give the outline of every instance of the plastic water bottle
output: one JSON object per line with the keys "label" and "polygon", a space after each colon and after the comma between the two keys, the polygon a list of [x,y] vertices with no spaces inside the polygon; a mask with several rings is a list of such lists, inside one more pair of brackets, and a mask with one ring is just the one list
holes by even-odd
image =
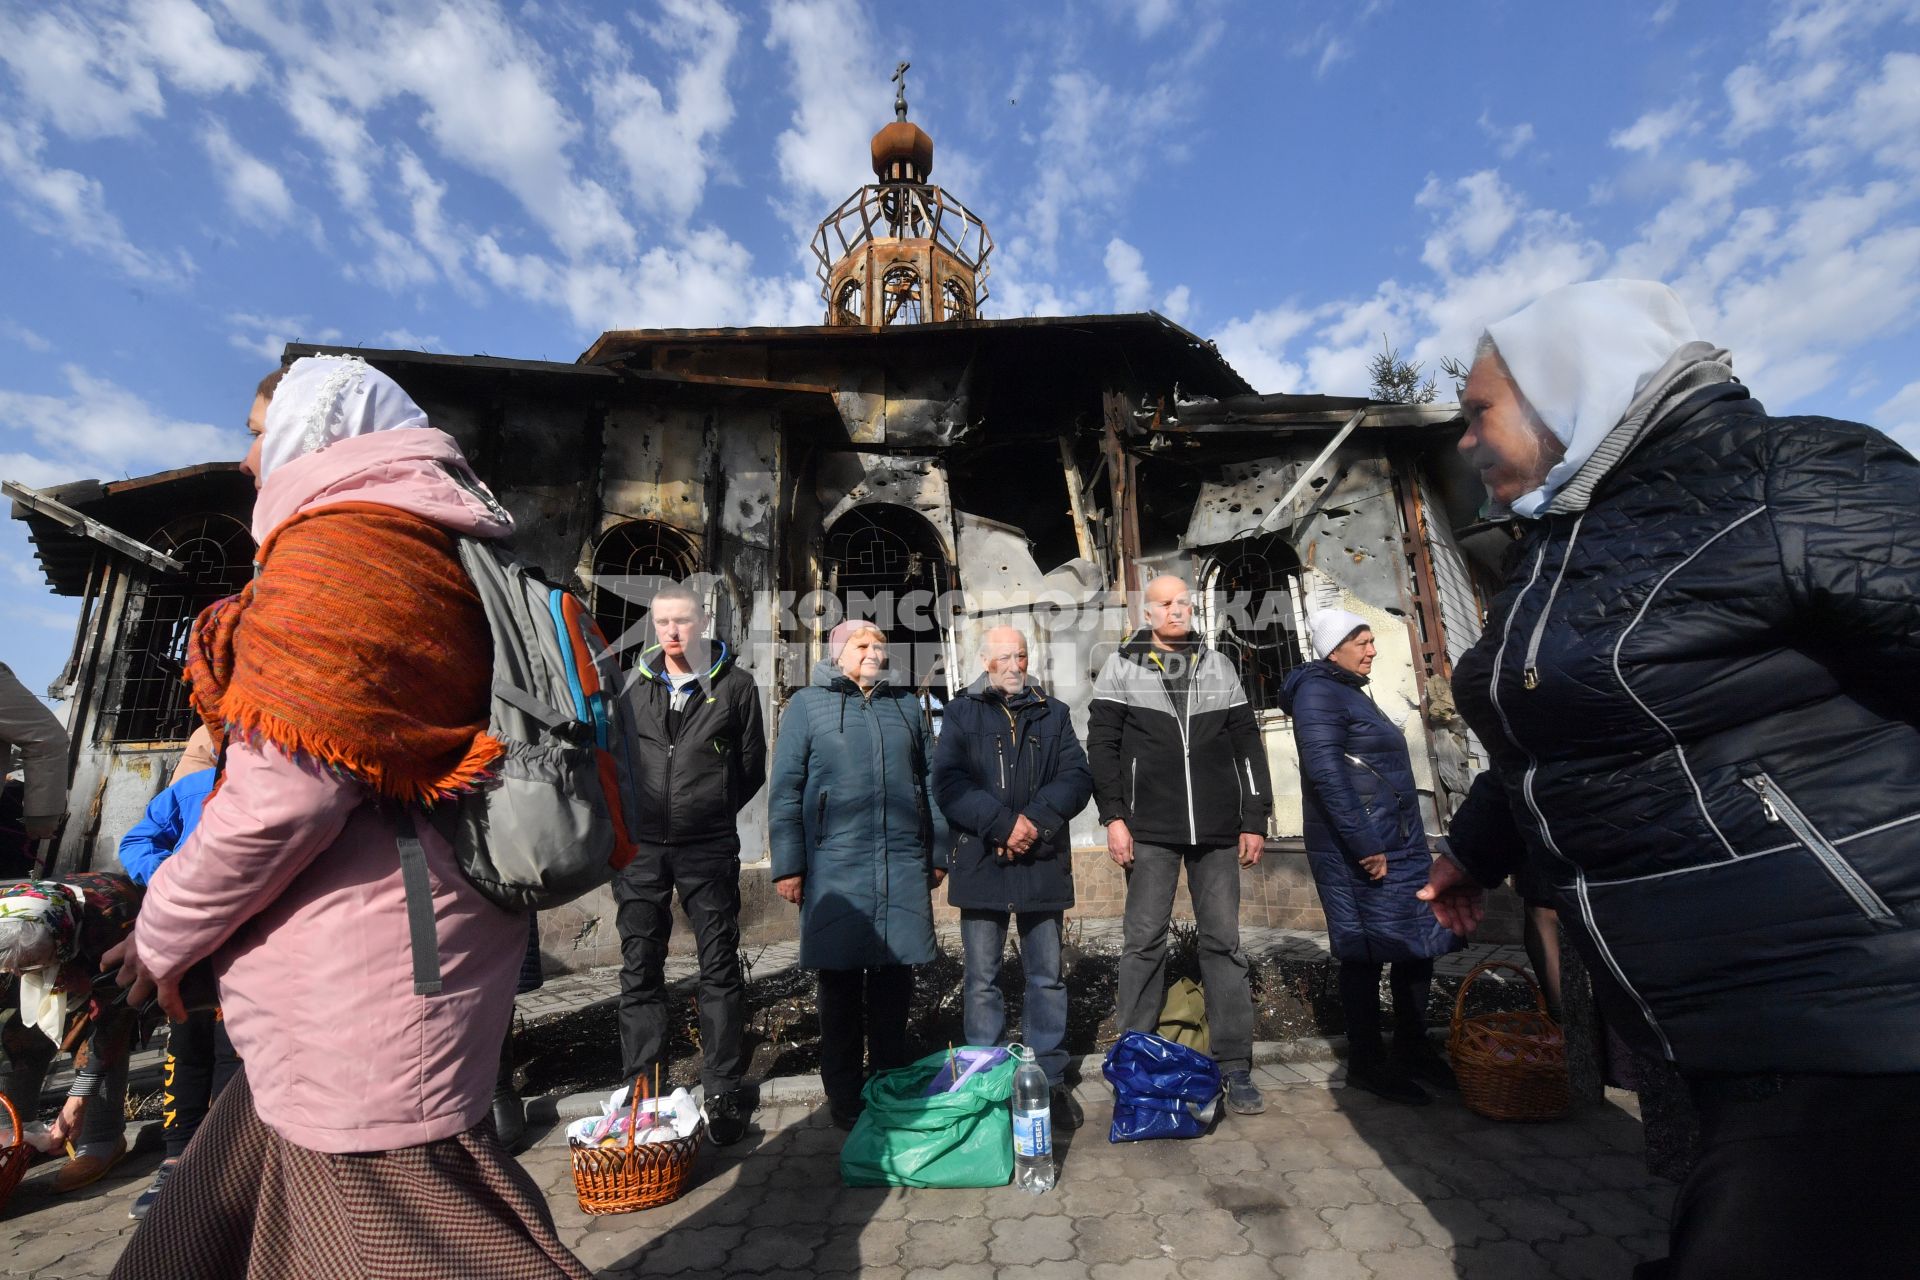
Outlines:
{"label": "plastic water bottle", "polygon": [[1015,1074],[1012,1102],[1012,1126],[1017,1185],[1027,1193],[1040,1194],[1053,1188],[1056,1176],[1051,1147],[1051,1096],[1049,1084],[1032,1051],[1022,1044],[1010,1047],[1019,1064]]}

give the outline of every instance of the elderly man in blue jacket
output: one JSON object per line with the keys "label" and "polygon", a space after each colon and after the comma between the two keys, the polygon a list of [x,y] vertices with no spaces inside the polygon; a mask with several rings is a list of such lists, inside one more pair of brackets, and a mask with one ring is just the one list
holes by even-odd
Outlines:
{"label": "elderly man in blue jacket", "polygon": [[954,834],[948,890],[949,903],[960,910],[965,973],[965,1035],[972,1045],[996,1045],[1005,1029],[1004,999],[998,985],[1010,915],[1016,920],[1026,984],[1021,1033],[1053,1087],[1053,1123],[1060,1128],[1076,1128],[1082,1118],[1064,1078],[1067,993],[1061,973],[1062,912],[1074,903],[1069,822],[1090,800],[1094,780],[1065,703],[1049,697],[1030,674],[1027,638],[1015,627],[995,627],[986,633],[979,651],[984,673],[947,707],[932,766],[934,795]]}

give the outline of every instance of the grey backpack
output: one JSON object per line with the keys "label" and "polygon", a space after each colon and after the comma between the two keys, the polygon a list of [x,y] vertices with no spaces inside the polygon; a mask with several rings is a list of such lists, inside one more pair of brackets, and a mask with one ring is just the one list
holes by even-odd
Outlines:
{"label": "grey backpack", "polygon": [[[635,853],[631,819],[639,804],[638,754],[619,669],[593,617],[573,594],[547,583],[534,568],[491,543],[461,538],[458,552],[483,605],[492,635],[493,671],[488,730],[506,750],[494,784],[428,812],[428,820],[451,841],[464,876],[492,901],[504,907],[528,911],[560,905],[610,881]],[[431,994],[440,990],[440,966],[425,859],[409,810],[400,818],[400,853],[407,900],[416,993]]]}

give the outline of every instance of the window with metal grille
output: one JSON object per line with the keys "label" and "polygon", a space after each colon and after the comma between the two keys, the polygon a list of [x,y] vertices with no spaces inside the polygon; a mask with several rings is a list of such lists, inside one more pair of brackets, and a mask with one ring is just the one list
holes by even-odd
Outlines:
{"label": "window with metal grille", "polygon": [[898,504],[872,503],[855,507],[836,520],[826,534],[823,549],[824,589],[839,599],[847,616],[873,621],[887,636],[890,680],[913,687],[933,716],[948,697],[945,664],[946,638],[952,624],[951,570],[935,527],[920,513]]}
{"label": "window with metal grille", "polygon": [[593,554],[591,607],[604,636],[618,655],[622,669],[630,667],[654,640],[645,621],[653,589],[667,581],[684,582],[697,572],[699,560],[696,545],[688,535],[659,521],[638,518],[616,525],[601,535]]}
{"label": "window with metal grille", "polygon": [[1301,564],[1291,546],[1279,534],[1233,541],[1215,549],[1206,576],[1206,622],[1216,648],[1235,662],[1255,712],[1281,710],[1280,693],[1287,674],[1307,660],[1303,639],[1307,631]]}
{"label": "window with metal grille", "polygon": [[119,743],[142,742],[168,743],[185,741],[197,725],[183,677],[187,642],[194,619],[210,604],[244,589],[252,575],[253,542],[246,525],[232,516],[209,513],[173,520],[145,541],[188,567],[180,574],[143,569],[130,585],[119,640],[115,646],[109,696],[117,700],[100,720],[102,739]]}

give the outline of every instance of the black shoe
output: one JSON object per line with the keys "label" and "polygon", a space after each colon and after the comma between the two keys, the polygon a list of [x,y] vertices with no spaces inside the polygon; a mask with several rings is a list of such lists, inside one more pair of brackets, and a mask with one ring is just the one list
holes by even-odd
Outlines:
{"label": "black shoe", "polygon": [[1252,1081],[1250,1071],[1243,1069],[1224,1072],[1223,1079],[1226,1106],[1230,1111],[1244,1115],[1261,1114],[1268,1108],[1262,1093]]}
{"label": "black shoe", "polygon": [[1057,1131],[1074,1131],[1084,1123],[1084,1112],[1067,1085],[1055,1085],[1052,1090],[1050,1110],[1052,1128]]}
{"label": "black shoe", "polygon": [[160,1195],[165,1184],[173,1174],[178,1164],[178,1157],[164,1159],[157,1169],[151,1182],[134,1201],[129,1211],[130,1218],[140,1220],[144,1218]]}
{"label": "black shoe", "polygon": [[747,1132],[749,1119],[754,1108],[754,1100],[749,1091],[743,1088],[718,1093],[706,1102],[709,1139],[717,1146],[729,1146],[741,1140]]}
{"label": "black shoe", "polygon": [[517,1154],[524,1149],[527,1129],[524,1103],[510,1082],[495,1086],[491,1114],[497,1137],[509,1154]]}
{"label": "black shoe", "polygon": [[856,1103],[847,1107],[830,1103],[829,1108],[831,1119],[834,1126],[844,1131],[849,1131],[853,1129],[864,1109],[863,1104]]}
{"label": "black shoe", "polygon": [[1423,1034],[1416,1039],[1403,1039],[1396,1037],[1393,1049],[1393,1063],[1416,1082],[1431,1089],[1458,1092],[1458,1082],[1444,1054],[1429,1038]]}
{"label": "black shoe", "polygon": [[1409,1105],[1425,1105],[1431,1102],[1430,1096],[1401,1068],[1390,1060],[1378,1059],[1356,1062],[1349,1059],[1347,1084],[1372,1093],[1386,1100]]}

